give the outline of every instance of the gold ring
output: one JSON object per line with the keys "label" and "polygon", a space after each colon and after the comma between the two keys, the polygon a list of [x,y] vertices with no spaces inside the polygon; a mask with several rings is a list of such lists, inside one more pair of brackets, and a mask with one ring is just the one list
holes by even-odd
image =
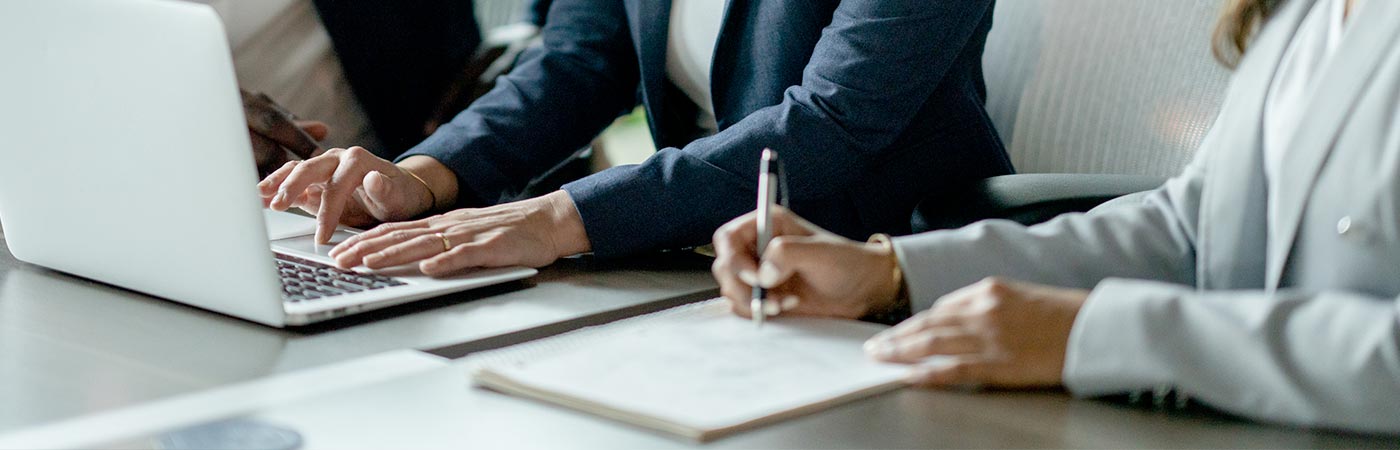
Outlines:
{"label": "gold ring", "polygon": [[450,241],[448,237],[443,233],[436,233],[436,236],[442,240],[444,247],[444,253],[452,250],[453,246]]}

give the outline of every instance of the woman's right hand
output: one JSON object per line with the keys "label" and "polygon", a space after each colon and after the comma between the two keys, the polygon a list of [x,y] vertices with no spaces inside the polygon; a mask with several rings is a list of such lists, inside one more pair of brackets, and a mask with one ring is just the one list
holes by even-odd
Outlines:
{"label": "woman's right hand", "polygon": [[333,149],[323,154],[304,161],[290,161],[257,184],[266,208],[282,211],[295,207],[316,215],[318,222],[316,237],[318,243],[328,243],[337,226],[343,224],[364,229],[379,223],[406,220],[433,209],[435,196],[428,188],[399,166],[378,157],[361,147],[352,147],[348,149]]}
{"label": "woman's right hand", "polygon": [[757,254],[757,213],[751,213],[736,219],[720,228],[714,236],[716,259],[711,270],[721,286],[721,294],[730,301],[732,309],[739,315],[750,316],[751,288],[756,284],[768,289],[765,315],[779,313],[856,319],[876,311],[883,311],[896,303],[900,287],[892,277],[898,262],[884,246],[852,241],[824,230],[798,217],[785,208],[775,207],[773,215],[773,237],[762,256]]}

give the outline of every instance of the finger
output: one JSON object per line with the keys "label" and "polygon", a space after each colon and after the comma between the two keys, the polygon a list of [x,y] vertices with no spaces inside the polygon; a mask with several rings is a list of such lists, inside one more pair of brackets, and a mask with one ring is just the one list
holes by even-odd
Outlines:
{"label": "finger", "polygon": [[299,163],[277,189],[277,193],[270,204],[270,208],[281,211],[285,210],[292,205],[292,201],[296,199],[313,184],[319,184],[328,181],[340,163],[335,154],[329,154]]}
{"label": "finger", "polygon": [[289,160],[287,153],[275,142],[265,137],[250,130],[249,135],[253,150],[256,164],[261,176],[265,176],[276,169]]}
{"label": "finger", "polygon": [[904,363],[915,363],[931,356],[942,355],[946,356],[980,354],[984,349],[984,341],[978,336],[959,329],[940,327],[910,335],[891,339],[873,339],[867,342],[865,349],[868,355],[882,361]]}
{"label": "finger", "polygon": [[738,316],[745,318],[751,318],[752,311],[748,302],[738,301],[730,301],[731,312]]}
{"label": "finger", "polygon": [[960,326],[969,318],[968,307],[975,300],[989,294],[994,295],[1001,295],[1004,291],[1005,282],[995,278],[988,278],[976,283],[958,289],[939,298],[931,309],[920,312],[889,330],[880,333],[889,336],[903,335],[915,332],[923,328],[935,326]]}
{"label": "finger", "polygon": [[[248,120],[248,125],[251,131],[268,139],[304,158],[308,157],[319,147],[318,140],[293,119],[292,114],[264,95],[260,95],[251,103],[245,96],[245,114]],[[328,131],[324,124],[320,124],[320,128]],[[320,122],[307,122],[307,124],[317,124]]]}
{"label": "finger", "polygon": [[311,215],[315,215],[320,209],[322,194],[324,189],[317,185],[311,185],[304,193],[302,197],[293,202],[293,206]]}
{"label": "finger", "polygon": [[955,312],[938,310],[926,310],[916,314],[893,327],[878,334],[875,338],[893,340],[911,336],[929,329],[940,328],[950,328],[961,329],[966,328],[967,317]]}
{"label": "finger", "polygon": [[349,238],[331,250],[329,254],[333,257],[339,256],[340,253],[346,252],[363,242],[380,238],[395,232],[406,230],[413,230],[430,227],[428,221],[425,219],[416,221],[388,223],[380,225],[370,230],[355,235]]}
{"label": "finger", "polygon": [[991,384],[997,369],[995,363],[978,357],[956,357],[942,358],[918,365],[911,369],[904,379],[907,383],[915,386],[932,387],[979,386]]}
{"label": "finger", "polygon": [[712,272],[720,286],[721,295],[734,305],[733,309],[736,314],[747,317],[749,313],[749,303],[752,292],[752,287],[756,282],[758,266],[756,248],[756,213],[749,213],[732,220],[717,230],[713,236],[716,258],[712,266]]}
{"label": "finger", "polygon": [[445,253],[451,250],[448,246],[451,241],[450,238],[444,240],[445,235],[437,233],[427,233],[366,255],[363,260],[366,267],[372,269],[381,269],[416,262]]}
{"label": "finger", "polygon": [[[733,267],[734,262],[747,262],[750,267],[754,264],[750,261],[735,261],[735,257],[731,255],[727,257],[717,257],[712,266],[712,273],[720,286],[720,295],[732,304],[747,303],[752,292],[752,284],[739,276],[737,271]],[[746,315],[748,309],[744,309]]]}
{"label": "finger", "polygon": [[801,306],[801,302],[800,297],[793,295],[786,295],[778,303],[781,312],[790,312],[798,310]]}
{"label": "finger", "polygon": [[313,139],[317,141],[325,140],[330,135],[330,128],[326,123],[319,121],[295,121],[296,126],[305,132]]}
{"label": "finger", "polygon": [[300,161],[289,161],[270,174],[258,184],[259,193],[264,199],[265,206],[277,192],[279,188],[297,165]]}
{"label": "finger", "polygon": [[495,241],[482,241],[454,246],[453,250],[425,260],[419,264],[419,269],[426,275],[434,277],[444,277],[467,269],[483,267],[494,267],[508,265],[510,260],[506,252],[500,251],[500,245]]}
{"label": "finger", "polygon": [[928,328],[939,327],[971,328],[979,315],[973,306],[977,300],[989,295],[1001,295],[1004,284],[999,280],[989,279],[966,286],[939,298],[931,309],[920,312],[892,328],[880,333],[881,338],[894,338],[912,335]]}
{"label": "finger", "polygon": [[[367,263],[366,258],[371,255],[392,247],[414,240],[422,236],[434,234],[436,230],[429,228],[404,228],[369,239],[363,239],[353,244],[348,240],[336,248],[346,248],[332,256],[340,267],[352,267]],[[437,249],[442,250],[441,238],[439,239]]]}
{"label": "finger", "polygon": [[352,193],[361,186],[365,174],[369,171],[370,158],[377,158],[361,147],[352,147],[341,154],[341,163],[329,180],[322,195],[321,204],[317,216],[318,226],[316,236],[317,242],[328,243],[339,224],[346,202],[350,201]]}

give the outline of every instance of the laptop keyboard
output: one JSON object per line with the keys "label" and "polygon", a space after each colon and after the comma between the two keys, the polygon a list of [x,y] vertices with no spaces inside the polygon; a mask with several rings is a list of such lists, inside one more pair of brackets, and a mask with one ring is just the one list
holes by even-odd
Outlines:
{"label": "laptop keyboard", "polygon": [[285,302],[294,303],[332,297],[346,294],[406,285],[402,282],[386,276],[359,273],[304,259],[275,253],[283,288],[282,296]]}

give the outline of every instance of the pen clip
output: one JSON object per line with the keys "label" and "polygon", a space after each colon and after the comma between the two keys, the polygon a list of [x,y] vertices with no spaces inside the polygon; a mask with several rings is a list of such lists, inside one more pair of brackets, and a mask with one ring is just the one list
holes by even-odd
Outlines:
{"label": "pen clip", "polygon": [[777,158],[775,153],[773,158],[773,162],[776,166],[777,182],[778,186],[779,202],[780,205],[786,208],[790,207],[790,201],[789,192],[784,167],[781,160]]}

